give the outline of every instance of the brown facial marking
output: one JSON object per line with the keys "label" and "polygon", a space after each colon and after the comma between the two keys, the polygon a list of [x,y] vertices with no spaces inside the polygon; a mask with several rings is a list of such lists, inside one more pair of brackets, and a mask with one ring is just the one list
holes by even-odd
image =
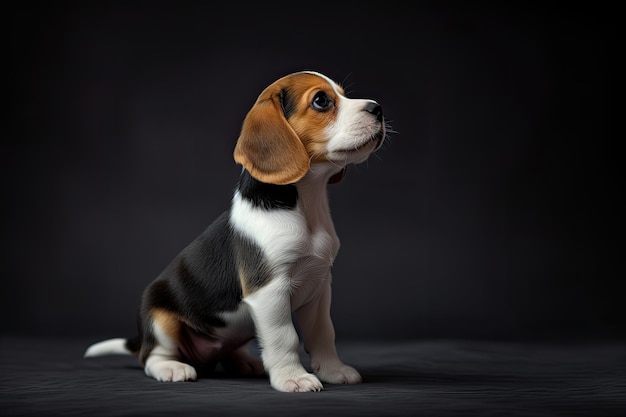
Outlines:
{"label": "brown facial marking", "polygon": [[[290,85],[290,90],[294,96],[298,97],[297,109],[290,117],[288,121],[304,145],[310,157],[311,162],[322,162],[327,161],[325,151],[328,138],[325,130],[329,124],[335,120],[337,112],[338,97],[330,84],[324,79],[312,74],[299,74]],[[311,107],[311,103],[315,95],[322,90],[330,97],[333,102],[333,106],[329,109],[322,112],[318,111]]]}

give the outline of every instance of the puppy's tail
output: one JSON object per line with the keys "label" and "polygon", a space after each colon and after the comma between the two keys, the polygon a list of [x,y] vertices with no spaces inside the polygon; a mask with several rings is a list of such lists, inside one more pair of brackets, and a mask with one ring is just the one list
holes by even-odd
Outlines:
{"label": "puppy's tail", "polygon": [[95,343],[89,346],[84,354],[84,358],[111,355],[138,355],[141,345],[139,338],[128,339],[122,338],[114,338]]}

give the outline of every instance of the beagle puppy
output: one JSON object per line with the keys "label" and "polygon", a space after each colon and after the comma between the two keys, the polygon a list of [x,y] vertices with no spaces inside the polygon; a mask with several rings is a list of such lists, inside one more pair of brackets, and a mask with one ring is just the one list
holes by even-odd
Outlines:
{"label": "beagle puppy", "polygon": [[[211,371],[219,362],[227,370],[249,375],[268,373],[272,388],[290,393],[323,390],[322,381],[334,384],[352,384],[361,382],[360,373],[340,360],[335,347],[335,333],[330,314],[331,296],[331,268],[340,245],[329,211],[326,186],[341,180],[348,165],[362,163],[381,146],[387,134],[381,106],[374,100],[347,98],[339,85],[321,73],[304,71],[282,77],[263,90],[245,118],[234,151],[234,160],[243,167],[229,209],[222,214],[195,240],[183,249],[143,293],[138,320],[138,337],[130,339],[117,338],[95,343],[86,350],[85,358],[111,354],[133,354],[138,356],[146,374],[160,381],[194,381],[200,371]],[[311,360],[312,373],[307,372],[299,357],[300,336]],[[261,348],[261,360],[250,353],[248,344],[256,337]],[[299,325],[299,334],[294,325],[294,317]]]}

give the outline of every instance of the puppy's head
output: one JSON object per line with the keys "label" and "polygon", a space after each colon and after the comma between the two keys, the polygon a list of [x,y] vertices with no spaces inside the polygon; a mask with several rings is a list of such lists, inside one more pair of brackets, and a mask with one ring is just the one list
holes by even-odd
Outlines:
{"label": "puppy's head", "polygon": [[260,181],[272,184],[288,184],[297,182],[307,173],[312,163],[331,162],[340,169],[352,163],[364,162],[369,155],[380,147],[385,137],[385,125],[381,106],[373,100],[347,98],[339,85],[324,75],[313,72],[298,72],[279,79],[269,86],[262,92],[244,120],[241,132],[234,151],[234,159]]}

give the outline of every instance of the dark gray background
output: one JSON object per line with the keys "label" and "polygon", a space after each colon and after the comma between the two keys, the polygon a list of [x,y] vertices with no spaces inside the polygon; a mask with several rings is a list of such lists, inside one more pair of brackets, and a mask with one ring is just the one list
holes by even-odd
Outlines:
{"label": "dark gray background", "polygon": [[167,7],[150,3],[56,3],[52,5],[9,9],[4,63],[6,96],[2,148],[3,208],[2,224],[1,333],[6,334],[80,336],[129,336],[135,333],[135,312],[141,291],[177,253],[227,207],[240,170],[232,161],[232,151],[244,116],[262,89],[282,75],[304,69],[318,70],[341,82],[352,97],[370,97],[380,101],[394,130],[385,147],[366,163],[352,168],[344,182],[330,189],[331,207],[343,245],[335,266],[333,313],[339,338],[487,338],[496,339],[624,337],[623,293],[617,289],[624,274],[620,164],[614,133],[618,124],[617,31],[610,8],[537,8],[526,6],[396,4],[392,2],[241,4],[178,2]]}

